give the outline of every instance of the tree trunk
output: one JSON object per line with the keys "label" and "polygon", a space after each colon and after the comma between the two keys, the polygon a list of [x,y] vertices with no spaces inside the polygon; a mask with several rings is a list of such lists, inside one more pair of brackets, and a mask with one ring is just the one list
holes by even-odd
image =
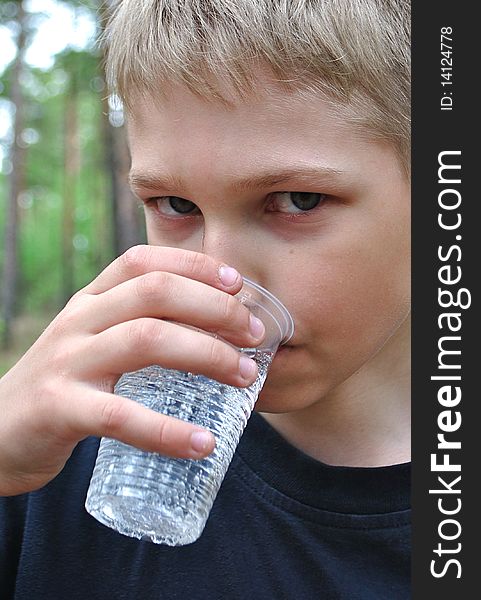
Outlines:
{"label": "tree trunk", "polygon": [[[115,256],[122,254],[125,250],[134,245],[145,241],[141,215],[136,198],[132,193],[128,184],[128,175],[130,167],[130,156],[126,136],[125,126],[115,127],[110,122],[110,107],[104,90],[102,99],[103,107],[103,128],[105,148],[105,160],[107,169],[110,175],[112,216],[114,225],[113,238],[114,252]],[[107,18],[108,7],[106,2],[101,2],[99,8],[101,27],[104,28]]]}
{"label": "tree trunk", "polygon": [[75,290],[75,279],[74,248],[73,243],[75,231],[75,219],[74,214],[76,202],[76,188],[78,174],[80,166],[80,158],[77,119],[77,86],[75,69],[70,74],[72,78],[65,100],[64,127],[64,182],[62,228],[62,292],[64,304],[72,296]]}
{"label": "tree trunk", "polygon": [[115,247],[116,255],[119,255],[132,246],[143,241],[141,236],[140,217],[140,212],[138,202],[131,191],[128,182],[128,176],[130,168],[131,160],[126,137],[126,132],[125,127],[114,127],[110,126],[112,132],[114,156],[115,156],[115,169],[113,173],[113,179],[115,179],[115,192],[114,203],[116,207],[117,222],[116,223],[116,242]]}
{"label": "tree trunk", "polygon": [[24,98],[21,85],[21,78],[24,62],[24,55],[26,47],[26,16],[21,0],[18,4],[17,21],[18,25],[17,48],[17,54],[13,64],[11,78],[11,100],[15,106],[14,129],[14,138],[11,149],[11,159],[13,168],[9,178],[9,191],[5,225],[4,268],[2,294],[3,327],[2,344],[5,350],[10,347],[12,340],[12,324],[16,309],[17,295],[17,275],[18,267],[17,248],[18,226],[18,197],[24,188],[25,176],[25,163],[26,151],[21,139],[21,135],[24,127]]}

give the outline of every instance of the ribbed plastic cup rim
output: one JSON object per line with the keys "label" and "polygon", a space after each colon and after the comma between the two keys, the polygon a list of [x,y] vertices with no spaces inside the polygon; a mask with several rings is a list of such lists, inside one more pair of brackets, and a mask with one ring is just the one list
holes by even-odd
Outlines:
{"label": "ribbed plastic cup rim", "polygon": [[243,281],[269,299],[278,310],[285,320],[284,327],[282,327],[275,315],[264,306],[264,308],[279,325],[279,327],[285,334],[280,343],[280,345],[286,344],[292,337],[294,332],[294,322],[288,310],[280,300],[270,292],[257,283],[248,278],[243,275]]}

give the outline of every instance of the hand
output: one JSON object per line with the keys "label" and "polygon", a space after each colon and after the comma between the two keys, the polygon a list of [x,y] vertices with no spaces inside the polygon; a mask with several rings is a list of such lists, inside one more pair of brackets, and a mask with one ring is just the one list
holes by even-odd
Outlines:
{"label": "hand", "polygon": [[[89,435],[110,437],[145,450],[183,458],[203,458],[213,450],[215,441],[212,435],[199,427],[155,412],[133,401],[113,394],[114,386],[122,373],[139,369],[152,364],[206,375],[228,384],[241,387],[251,385],[257,374],[257,365],[223,340],[239,347],[257,347],[263,336],[263,327],[233,295],[241,289],[243,279],[233,270],[203,254],[172,248],[149,246],[135,246],[111,263],[98,277],[74,296],[29,350],[0,381],[0,495],[14,495],[42,487],[60,472],[76,444]],[[203,329],[198,331],[176,323]],[[221,340],[203,331],[218,334]]]}

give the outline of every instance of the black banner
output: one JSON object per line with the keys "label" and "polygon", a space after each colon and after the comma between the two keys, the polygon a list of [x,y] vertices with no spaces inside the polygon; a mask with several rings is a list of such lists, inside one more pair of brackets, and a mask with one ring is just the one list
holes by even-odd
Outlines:
{"label": "black banner", "polygon": [[475,173],[480,170],[476,163],[481,153],[474,143],[479,131],[477,99],[478,80],[480,70],[475,52],[478,24],[467,2],[431,2],[413,1],[413,184],[412,188],[413,226],[412,236],[413,312],[412,372],[413,444],[413,598],[460,599],[478,597],[477,584],[481,571],[478,565],[478,536],[481,529],[478,519],[479,492],[475,492],[481,444],[481,431],[477,432],[480,399],[475,380],[475,360],[479,355],[479,272],[481,229],[477,227],[476,217],[480,194],[474,185]]}

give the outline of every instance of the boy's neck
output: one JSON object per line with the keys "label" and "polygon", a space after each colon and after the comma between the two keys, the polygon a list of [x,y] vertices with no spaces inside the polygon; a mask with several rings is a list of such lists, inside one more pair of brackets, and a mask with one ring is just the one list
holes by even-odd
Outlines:
{"label": "boy's neck", "polygon": [[316,403],[305,409],[290,413],[262,413],[263,417],[290,443],[312,457],[327,464],[334,465],[366,467],[383,466],[410,461],[410,320],[407,319],[382,350],[360,370]]}

